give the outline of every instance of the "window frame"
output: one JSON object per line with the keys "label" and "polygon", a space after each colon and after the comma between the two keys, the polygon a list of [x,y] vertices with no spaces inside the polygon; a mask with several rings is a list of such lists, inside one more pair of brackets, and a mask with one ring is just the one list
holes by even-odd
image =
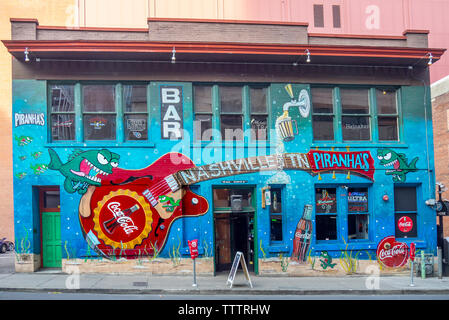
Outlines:
{"label": "window frame", "polygon": [[[61,81],[60,82],[48,83],[47,86],[47,108],[48,130],[47,141],[51,141],[53,143],[65,143],[76,142],[77,140],[77,91],[75,82]],[[57,85],[65,86],[74,85],[73,92],[74,98],[73,105],[74,103],[73,110],[69,112],[65,111],[61,112],[62,111],[55,111],[57,112],[52,111],[52,87]],[[74,127],[74,135],[73,139],[63,139],[53,140],[52,131],[53,126],[52,125],[53,121],[52,120],[53,115],[73,115],[74,121],[73,123]]]}
{"label": "window frame", "polygon": [[[334,140],[321,140],[313,138],[312,146],[331,142],[344,145],[350,144],[359,145],[369,144],[371,147],[375,144],[382,145],[401,145],[404,143],[403,136],[401,97],[402,96],[401,87],[395,86],[369,86],[343,85],[339,86],[335,85],[310,85],[312,97],[312,137],[314,133],[313,117],[322,115],[325,116],[333,116],[334,118],[333,124],[334,136]],[[369,114],[343,114],[340,90],[345,88],[352,89],[368,89],[368,94]],[[366,116],[369,118],[370,128],[370,140],[344,140],[343,135],[342,116]],[[313,111],[313,88],[327,88],[333,88],[332,104],[334,109],[332,114],[328,113],[317,113]],[[396,109],[396,113],[392,114],[379,114],[378,109],[376,93],[376,90],[385,90],[394,90],[395,94]],[[379,117],[395,117],[397,125],[397,140],[379,140]]]}
{"label": "window frame", "polygon": [[[351,142],[358,142],[356,143],[365,142],[373,142],[373,119],[372,102],[370,89],[362,87],[339,87],[339,108],[340,112],[339,123],[341,123],[339,130],[341,133],[341,138],[343,143]],[[355,90],[365,90],[367,94],[368,112],[367,114],[361,113],[343,113],[343,105],[341,95],[341,89],[346,90],[344,89]],[[368,118],[368,123],[369,127],[368,129],[370,137],[367,139],[361,140],[351,139],[345,140],[343,136],[343,117],[348,117],[352,118],[359,117],[363,117]]]}
{"label": "window frame", "polygon": [[[393,213],[394,211],[393,218],[394,224],[393,229],[395,238],[403,240],[418,240],[420,237],[420,227],[419,229],[421,215],[419,213],[420,209],[418,204],[422,201],[420,198],[421,194],[421,190],[420,185],[412,184],[394,184],[393,193],[394,191],[393,206]],[[416,210],[410,210],[402,211],[396,210],[395,197],[397,188],[414,188],[415,194],[416,204]],[[395,216],[399,214],[415,214],[416,218],[414,222],[416,226],[416,236],[405,237],[399,236],[396,233],[397,225],[396,227],[397,220]]]}
{"label": "window frame", "polygon": [[[373,199],[373,184],[360,183],[342,184],[330,184],[327,183],[323,184],[314,184],[314,214],[313,218],[314,222],[313,238],[315,245],[319,245],[315,250],[321,250],[320,248],[327,245],[337,245],[339,246],[343,244],[362,244],[371,245],[374,240],[373,236],[374,214],[373,210],[374,206]],[[351,188],[366,188],[368,193],[368,211],[361,213],[349,213],[348,202],[348,190]],[[317,213],[316,207],[316,189],[330,189],[335,187],[336,191],[336,212],[324,213]],[[321,215],[325,215],[329,216],[334,215],[336,216],[336,239],[326,240],[317,240],[316,217]],[[348,225],[349,215],[356,215],[359,214],[363,214],[368,215],[368,239],[349,239],[349,229]]]}
{"label": "window frame", "polygon": [[[123,141],[129,143],[144,142],[148,142],[150,138],[150,122],[149,99],[149,83],[120,83],[121,87],[122,87],[120,91],[121,95],[122,104],[119,108],[119,112],[118,116],[122,117],[123,129]],[[126,111],[125,90],[125,86],[145,86],[146,108],[146,112],[142,111]],[[127,139],[127,129],[126,116],[130,115],[144,115],[146,119],[147,123],[146,127],[147,135],[147,139],[138,140],[140,139],[133,140]]]}
{"label": "window frame", "polygon": [[[83,141],[88,143],[97,142],[114,142],[118,141],[120,136],[118,131],[120,127],[119,123],[120,121],[120,115],[119,108],[118,104],[122,103],[122,88],[119,83],[111,83],[101,82],[95,83],[88,82],[84,83],[81,83],[81,114],[83,126],[82,137]],[[109,111],[85,111],[84,95],[84,91],[83,91],[86,86],[113,86],[114,94],[114,108],[115,112]],[[86,139],[86,133],[85,129],[86,125],[84,120],[85,116],[94,115],[100,115],[98,114],[111,116],[115,116],[115,139],[102,139],[98,140],[92,139]]]}
{"label": "window frame", "polygon": [[[338,123],[338,119],[336,101],[336,89],[335,87],[327,86],[312,86],[311,85],[310,90],[312,105],[312,136],[314,136],[314,129],[313,131],[314,124],[314,120],[313,120],[315,116],[321,116],[332,117],[332,122],[333,140],[320,140],[313,138],[313,141],[324,141],[322,142],[335,141],[336,139],[336,134]],[[315,112],[315,110],[313,106],[313,88],[326,88],[331,90],[332,98],[331,104],[332,106],[332,113],[325,113]]]}
{"label": "window frame", "polygon": [[[150,126],[151,122],[150,99],[150,88],[151,82],[143,81],[123,81],[119,82],[115,81],[47,81],[47,115],[50,122],[48,126],[47,137],[48,144],[55,147],[68,145],[73,146],[99,145],[108,146],[112,145],[116,146],[121,145],[154,147],[154,143],[151,143],[151,130]],[[59,112],[51,112],[51,88],[56,85],[74,85],[74,98],[75,138],[72,140],[54,140],[51,131],[51,116]],[[84,111],[83,87],[89,85],[110,85],[114,87],[115,101],[115,112],[106,112]],[[85,136],[84,119],[84,115],[101,114],[115,115],[115,140],[87,140]],[[126,112],[125,107],[124,94],[123,87],[126,85],[140,85],[146,87],[146,112]],[[130,140],[126,139],[126,118],[125,116],[131,114],[146,114],[147,124],[147,139],[143,140]]]}
{"label": "window frame", "polygon": [[[370,225],[372,222],[372,213],[371,215],[372,209],[370,187],[366,186],[351,186],[346,189],[346,194],[345,198],[347,207],[346,208],[346,218],[347,222],[346,224],[347,230],[346,235],[347,241],[351,243],[362,242],[366,242],[370,240]],[[367,215],[368,219],[368,226],[367,239],[350,239],[349,236],[349,216],[353,215],[351,216],[363,215]],[[367,202],[367,211],[361,212],[350,212],[349,209],[349,202],[348,198],[349,194],[349,189],[352,189],[350,188],[357,189],[366,189],[367,197],[368,197]]]}
{"label": "window frame", "polygon": [[[225,143],[241,143],[245,141],[245,117],[246,113],[247,114],[245,106],[245,93],[245,89],[246,85],[242,84],[217,84],[216,86],[218,90],[218,101],[219,117],[218,119],[220,136],[221,138],[220,140]],[[241,108],[240,112],[233,112],[235,111],[230,112],[228,111],[224,112],[222,107],[221,90],[224,87],[236,87],[240,88]],[[232,140],[227,140],[226,135],[223,131],[222,120],[222,115],[241,116],[241,126],[242,134],[241,139],[238,139],[234,136]]]}
{"label": "window frame", "polygon": [[[211,129],[214,133],[211,140],[198,140],[194,133],[193,144],[197,147],[211,144],[242,147],[240,146],[252,146],[269,145],[270,139],[271,109],[270,98],[270,83],[220,83],[198,82],[192,82],[192,94],[194,98],[194,87],[199,86],[211,86],[212,114],[212,125]],[[241,87],[242,109],[241,113],[233,112],[227,112],[223,114],[239,114],[242,118],[242,139],[225,140],[222,135],[221,116],[222,115],[221,108],[220,88],[226,86]],[[256,140],[252,139],[251,120],[252,115],[262,115],[266,116],[267,122],[267,127],[266,140]],[[266,113],[262,113],[258,112],[254,113],[251,112],[251,88],[256,89],[266,89]],[[195,112],[195,102],[193,97],[193,104],[192,108],[195,120],[195,114],[209,114],[211,113],[199,112]]]}
{"label": "window frame", "polygon": [[[372,94],[375,106],[374,110],[376,110],[375,123],[377,129],[376,131],[377,135],[377,139],[379,142],[390,143],[396,143],[401,141],[401,131],[402,126],[400,124],[400,94],[401,94],[400,90],[396,88],[395,92],[395,98],[394,100],[396,104],[396,113],[392,114],[385,113],[385,114],[380,113],[380,109],[377,103],[377,90],[385,90],[383,89],[389,90],[393,88],[384,88],[376,87],[372,89]],[[384,117],[393,118],[393,116],[396,120],[397,140],[381,140],[379,137],[379,117]]]}
{"label": "window frame", "polygon": [[[285,219],[286,215],[285,210],[285,206],[286,204],[284,199],[286,193],[285,189],[285,185],[270,185],[270,188],[271,204],[268,209],[269,217],[269,242],[271,246],[280,245],[284,243],[285,239],[285,224],[286,226]],[[280,240],[272,240],[271,233],[271,227],[272,217],[280,217],[281,221],[281,235],[282,239]],[[281,198],[280,202],[281,208],[281,212],[277,213],[273,213],[272,210],[273,200],[273,196],[272,192],[273,188],[280,191]]]}
{"label": "window frame", "polygon": [[[203,133],[201,132],[201,128],[199,128],[199,132],[201,135],[200,140],[196,135],[196,131],[197,129],[195,125],[195,122],[197,118],[197,115],[210,115],[211,119],[211,128],[213,131],[214,127],[214,85],[210,84],[199,84],[193,83],[192,86],[193,108],[194,120],[193,118],[194,123],[193,130],[194,130],[193,135],[193,140],[197,142],[210,142],[214,140],[214,135],[212,134],[210,140],[203,140]],[[196,111],[195,104],[196,106],[195,95],[195,88],[198,87],[208,87],[210,88],[211,110],[210,112],[200,111]]]}
{"label": "window frame", "polygon": [[[244,106],[244,110],[249,110],[248,112],[249,126],[250,134],[249,138],[251,143],[261,143],[268,142],[270,138],[269,134],[270,130],[270,121],[269,94],[270,90],[269,89],[269,85],[262,86],[252,85],[246,85],[244,90],[248,90],[248,102],[247,100],[248,107],[246,108]],[[266,134],[265,139],[253,139],[251,120],[253,115],[256,116],[266,116]],[[252,106],[251,93],[251,89],[264,89],[266,98],[265,101],[265,106],[266,108],[264,113],[260,112],[253,112]],[[244,105],[246,102],[244,100]],[[254,135],[258,136],[257,134]]]}

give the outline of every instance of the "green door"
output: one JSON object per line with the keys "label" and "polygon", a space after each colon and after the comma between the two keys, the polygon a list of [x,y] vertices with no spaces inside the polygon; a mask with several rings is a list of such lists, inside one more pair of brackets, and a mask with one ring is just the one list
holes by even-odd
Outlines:
{"label": "green door", "polygon": [[61,261],[62,257],[61,242],[60,217],[60,212],[42,212],[42,241],[43,267],[51,267],[58,268],[62,266]]}
{"label": "green door", "polygon": [[40,187],[40,201],[41,223],[42,255],[42,267],[47,268],[58,268],[62,267],[62,257],[61,234],[61,222],[59,200],[59,188],[55,187]]}

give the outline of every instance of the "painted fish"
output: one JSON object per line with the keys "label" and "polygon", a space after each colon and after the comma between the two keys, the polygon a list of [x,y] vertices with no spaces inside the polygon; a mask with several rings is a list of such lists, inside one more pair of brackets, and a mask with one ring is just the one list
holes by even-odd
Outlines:
{"label": "painted fish", "polygon": [[63,164],[56,152],[52,149],[48,149],[51,161],[48,166],[50,169],[59,171],[62,175],[66,177],[64,184],[64,189],[69,193],[78,192],[80,195],[86,193],[88,186],[91,185],[100,186],[102,177],[104,177],[112,173],[113,168],[118,166],[118,163],[120,156],[106,149],[85,151],[81,150],[74,150],[66,163]]}
{"label": "painted fish", "polygon": [[33,138],[29,136],[19,136],[19,137],[15,135],[14,138],[17,142],[19,146],[24,146],[32,142],[33,140]]}
{"label": "painted fish", "polygon": [[18,179],[22,179],[27,175],[26,172],[18,172],[20,173],[16,173],[15,175]]}
{"label": "painted fish", "polygon": [[415,157],[409,164],[407,158],[405,154],[401,153],[397,153],[390,149],[386,148],[384,149],[378,149],[377,156],[380,161],[380,164],[387,168],[391,167],[394,169],[387,169],[385,173],[387,175],[393,175],[393,182],[406,182],[406,174],[410,172],[417,172],[416,163],[419,159],[419,157]]}
{"label": "painted fish", "polygon": [[38,159],[42,154],[42,152],[40,151],[36,151],[38,152],[32,152],[31,155],[34,159]]}
{"label": "painted fish", "polygon": [[39,175],[45,172],[48,168],[49,167],[45,164],[36,164],[34,165],[30,165],[30,168],[33,170],[34,174]]}

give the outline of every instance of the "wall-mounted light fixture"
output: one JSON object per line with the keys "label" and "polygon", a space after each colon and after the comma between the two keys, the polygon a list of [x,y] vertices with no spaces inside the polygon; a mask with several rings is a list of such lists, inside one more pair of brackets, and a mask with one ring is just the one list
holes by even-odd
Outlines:
{"label": "wall-mounted light fixture", "polygon": [[432,65],[433,61],[433,58],[432,53],[429,52],[427,55],[429,58],[428,64],[429,66]]}
{"label": "wall-mounted light fixture", "polygon": [[175,57],[176,52],[175,47],[173,47],[171,61],[172,64],[176,63],[176,55]]}
{"label": "wall-mounted light fixture", "polygon": [[26,46],[24,53],[24,60],[25,62],[29,62],[30,61],[29,56],[28,46],[27,48]]}
{"label": "wall-mounted light fixture", "polygon": [[307,48],[305,51],[305,52],[307,56],[306,61],[308,63],[312,62],[311,61],[310,56],[310,52]]}

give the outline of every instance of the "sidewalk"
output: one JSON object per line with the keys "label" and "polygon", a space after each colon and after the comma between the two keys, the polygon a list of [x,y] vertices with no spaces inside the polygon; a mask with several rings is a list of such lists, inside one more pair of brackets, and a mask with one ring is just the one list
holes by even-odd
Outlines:
{"label": "sidewalk", "polygon": [[373,283],[368,277],[362,276],[328,277],[285,277],[251,276],[253,287],[252,289],[241,271],[236,274],[232,289],[227,283],[227,273],[215,276],[197,276],[197,287],[193,287],[193,277],[188,275],[184,276],[171,276],[136,274],[88,274],[72,275],[41,271],[33,273],[18,273],[0,274],[0,291],[55,292],[64,292],[116,294],[200,294],[204,295],[225,294],[260,295],[295,295],[346,294],[356,295],[391,294],[440,294],[449,295],[449,277],[438,278],[434,277],[423,279],[414,276],[414,287],[410,287],[410,278],[405,276],[380,276],[377,289],[367,288],[366,282]]}

